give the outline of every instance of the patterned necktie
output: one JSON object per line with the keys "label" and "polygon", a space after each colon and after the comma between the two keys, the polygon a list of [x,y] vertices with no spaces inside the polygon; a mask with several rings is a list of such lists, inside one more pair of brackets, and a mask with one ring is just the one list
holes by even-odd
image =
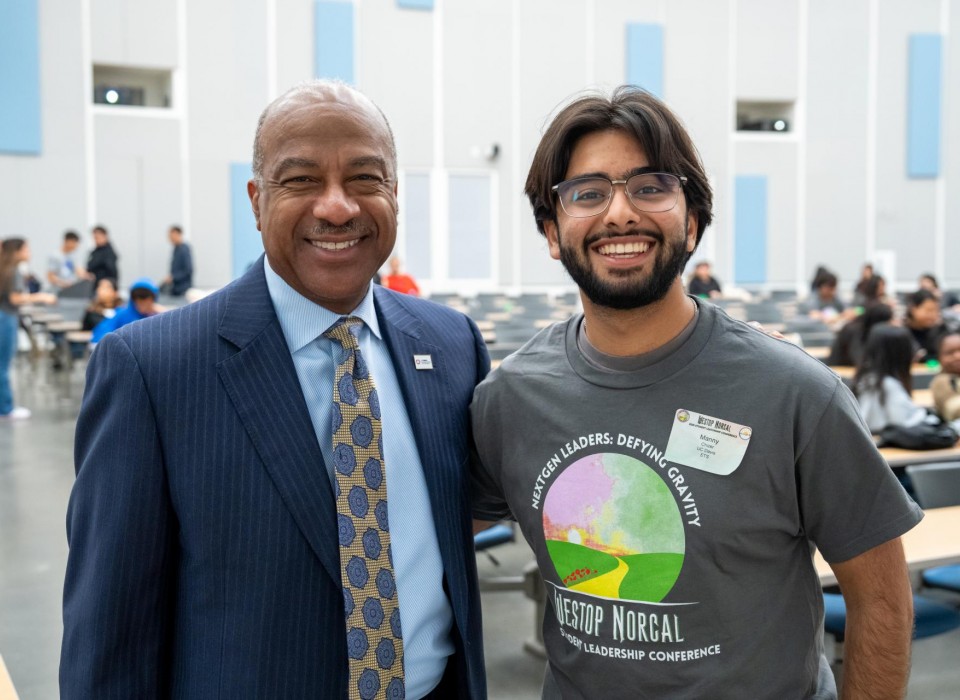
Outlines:
{"label": "patterned necktie", "polygon": [[351,316],[341,320],[324,334],[341,345],[335,375],[332,428],[341,569],[346,618],[346,632],[349,667],[349,700],[404,699],[403,647],[389,533],[387,494],[379,402],[375,386],[356,340],[363,321]]}

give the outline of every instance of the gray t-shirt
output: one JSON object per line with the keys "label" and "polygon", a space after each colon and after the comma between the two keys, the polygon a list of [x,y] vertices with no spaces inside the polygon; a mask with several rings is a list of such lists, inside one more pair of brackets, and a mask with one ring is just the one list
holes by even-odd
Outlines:
{"label": "gray t-shirt", "polygon": [[77,264],[75,260],[76,252],[65,253],[61,250],[53,254],[48,259],[48,271],[53,273],[62,280],[69,283],[73,283],[78,281],[77,268]]}
{"label": "gray t-shirt", "polygon": [[11,293],[22,293],[24,287],[22,277],[19,271],[14,269],[12,276],[5,283],[0,279],[0,312],[14,315],[18,313],[18,307],[12,303],[10,297]]}
{"label": "gray t-shirt", "polygon": [[823,654],[821,589],[811,556],[814,543],[828,561],[843,562],[912,528],[922,517],[878,453],[860,417],[855,400],[836,375],[796,346],[769,337],[708,304],[700,304],[700,316],[688,338],[670,355],[634,371],[609,371],[584,358],[576,343],[580,317],[546,328],[477,387],[471,411],[477,450],[473,490],[475,515],[485,520],[514,517],[535,554],[547,588],[547,606],[543,630],[548,659],[544,698],[836,698],[836,688]]}

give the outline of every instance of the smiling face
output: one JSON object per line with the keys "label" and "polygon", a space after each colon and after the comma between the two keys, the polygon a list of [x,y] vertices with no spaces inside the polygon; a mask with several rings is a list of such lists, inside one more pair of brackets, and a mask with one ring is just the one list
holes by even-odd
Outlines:
{"label": "smiling face", "polygon": [[346,87],[310,93],[295,93],[275,106],[263,124],[260,141],[263,154],[262,179],[249,181],[248,191],[271,268],[303,296],[335,312],[345,314],[353,310],[362,299],[373,276],[393,249],[396,237],[397,215],[395,166],[388,127],[372,103]]}
{"label": "smiling face", "polygon": [[[679,277],[688,256],[695,248],[697,225],[695,216],[688,213],[682,190],[675,206],[670,211],[654,213],[641,212],[631,204],[623,187],[615,186],[612,200],[603,213],[588,218],[572,218],[559,207],[556,221],[545,221],[544,226],[552,258],[559,259],[587,298],[596,305],[617,309],[633,309],[651,304],[662,299],[674,284],[679,284]],[[578,140],[572,152],[565,180],[592,174],[604,176],[611,180],[625,179],[640,172],[651,171],[648,159],[639,142],[621,130],[606,130],[587,134]]]}

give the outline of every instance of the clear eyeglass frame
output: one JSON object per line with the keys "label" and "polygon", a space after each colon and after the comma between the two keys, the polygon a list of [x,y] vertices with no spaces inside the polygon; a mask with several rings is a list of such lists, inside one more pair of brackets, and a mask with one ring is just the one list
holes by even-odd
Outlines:
{"label": "clear eyeglass frame", "polygon": [[[613,180],[600,176],[591,176],[575,178],[561,182],[551,187],[551,191],[556,193],[564,212],[572,218],[588,218],[599,215],[607,210],[613,198],[614,189],[616,185],[623,185],[628,199],[633,207],[640,211],[648,213],[660,213],[672,210],[679,199],[679,194],[689,180],[684,176],[679,176],[672,173],[654,172],[636,174],[627,179]],[[572,187],[579,183],[591,181],[601,181],[609,183],[610,187],[602,206],[593,211],[587,211],[591,207],[581,208],[573,207],[570,202],[565,202]],[[628,183],[638,178],[648,179],[652,177],[676,184],[668,191],[672,198],[668,196],[658,203],[648,199],[640,199],[632,193]]]}

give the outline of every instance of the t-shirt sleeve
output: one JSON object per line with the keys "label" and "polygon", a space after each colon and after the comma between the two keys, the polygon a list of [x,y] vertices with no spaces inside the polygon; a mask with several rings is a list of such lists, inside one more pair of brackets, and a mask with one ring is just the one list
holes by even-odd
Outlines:
{"label": "t-shirt sleeve", "polygon": [[861,417],[851,392],[838,380],[831,400],[811,428],[805,444],[801,444],[796,469],[802,522],[807,537],[814,542],[828,562],[843,562],[907,532],[923,518],[923,512],[908,496],[877,449]]}
{"label": "t-shirt sleeve", "polygon": [[470,462],[471,490],[471,499],[473,515],[476,519],[494,521],[506,519],[514,519],[506,500],[499,475],[501,466],[498,460],[500,427],[496,414],[492,409],[486,390],[488,384],[481,384],[475,391],[471,409],[471,416],[474,443],[471,447]]}

